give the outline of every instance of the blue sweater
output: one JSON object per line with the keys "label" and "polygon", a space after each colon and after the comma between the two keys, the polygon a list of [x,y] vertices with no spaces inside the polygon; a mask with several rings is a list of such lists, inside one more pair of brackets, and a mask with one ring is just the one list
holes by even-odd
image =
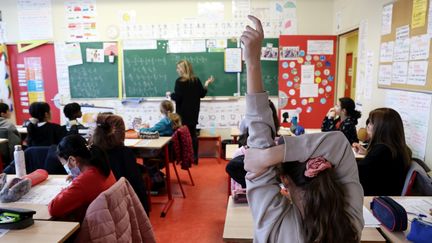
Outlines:
{"label": "blue sweater", "polygon": [[142,128],[141,127],[140,132],[153,132],[158,131],[161,137],[162,136],[171,136],[173,133],[174,132],[172,128],[172,122],[168,117],[164,117],[156,124],[152,127],[148,128]]}

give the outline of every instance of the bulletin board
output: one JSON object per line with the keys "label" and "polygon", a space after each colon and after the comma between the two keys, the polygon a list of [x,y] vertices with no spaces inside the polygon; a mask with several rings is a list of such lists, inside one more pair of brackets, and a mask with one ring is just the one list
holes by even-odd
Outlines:
{"label": "bulletin board", "polygon": [[46,102],[50,105],[51,109],[52,122],[56,123],[60,123],[60,109],[56,107],[54,101],[56,94],[58,94],[58,86],[56,74],[55,56],[53,44],[45,44],[18,54],[17,45],[8,45],[7,48],[9,56],[13,95],[15,107],[16,120],[17,124],[23,124],[24,121],[30,118],[29,111],[29,107],[32,102],[38,101],[42,101]]}
{"label": "bulletin board", "polygon": [[[336,53],[336,36],[308,36],[304,35],[294,36],[288,36],[282,35],[279,40],[279,115],[282,126],[290,126],[290,117],[297,116],[299,120],[299,124],[306,128],[320,128],[323,119],[330,108],[334,106]],[[286,114],[290,116],[286,120]]]}
{"label": "bulletin board", "polygon": [[[430,42],[428,31],[428,24],[429,20],[432,16],[428,16],[430,1],[424,0],[398,0],[393,3],[390,33],[381,36],[380,55],[380,64],[378,74],[378,87],[383,88],[390,88],[415,91],[427,92],[432,93],[432,72],[427,71],[432,68]],[[408,33],[403,34],[401,30],[402,26],[408,26]]]}

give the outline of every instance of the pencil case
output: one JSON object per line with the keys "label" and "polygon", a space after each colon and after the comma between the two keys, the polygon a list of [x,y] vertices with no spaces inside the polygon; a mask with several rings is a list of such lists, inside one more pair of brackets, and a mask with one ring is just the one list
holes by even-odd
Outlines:
{"label": "pencil case", "polygon": [[374,197],[371,203],[371,209],[373,214],[388,230],[393,231],[403,231],[407,229],[407,214],[404,208],[399,204],[391,198],[386,196],[382,196],[378,197]]}
{"label": "pencil case", "polygon": [[142,139],[158,139],[159,137],[159,132],[157,131],[153,132],[140,132],[139,137]]}
{"label": "pencil case", "polygon": [[416,218],[412,221],[411,225],[411,229],[407,237],[407,239],[414,242],[415,243],[424,243],[431,242],[432,238],[432,223],[426,221],[420,218]]}

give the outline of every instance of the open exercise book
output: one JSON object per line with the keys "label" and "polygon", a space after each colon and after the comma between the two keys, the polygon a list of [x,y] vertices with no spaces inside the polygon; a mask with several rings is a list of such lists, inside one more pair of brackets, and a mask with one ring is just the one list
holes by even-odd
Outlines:
{"label": "open exercise book", "polygon": [[15,202],[19,203],[38,204],[48,205],[51,200],[58,194],[59,194],[62,189],[66,188],[70,184],[63,178],[50,178],[42,183],[31,188],[29,192],[20,198],[21,199]]}

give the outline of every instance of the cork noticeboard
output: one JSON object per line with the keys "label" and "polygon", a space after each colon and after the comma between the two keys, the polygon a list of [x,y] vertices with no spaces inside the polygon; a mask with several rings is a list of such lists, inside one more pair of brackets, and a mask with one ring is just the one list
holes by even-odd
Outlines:
{"label": "cork noticeboard", "polygon": [[[421,59],[411,59],[411,55],[409,53],[407,60],[395,60],[395,55],[392,56],[392,60],[382,60],[380,55],[380,66],[378,69],[378,87],[383,88],[388,88],[406,90],[432,93],[432,50],[430,47],[430,41],[428,41],[428,57]],[[411,50],[411,45],[413,42],[413,37],[418,38],[424,35],[428,35],[428,25],[429,18],[428,14],[429,10],[429,0],[395,0],[393,3],[392,13],[391,28],[391,33],[381,36],[380,49],[380,53],[384,51],[382,43],[387,44],[393,42],[394,48],[393,47],[394,53],[399,49],[396,41],[400,41],[397,36],[397,29],[404,26],[409,26],[409,45]],[[418,27],[412,28],[413,8],[414,4],[423,4],[425,11],[420,11],[425,14],[424,20],[424,24]],[[410,69],[411,62],[423,63],[423,70],[426,71],[426,78],[423,77],[424,82],[418,82],[422,79],[418,72],[414,72],[415,67],[411,71]],[[391,65],[391,77],[387,82],[383,82],[384,78],[382,78],[384,72],[381,71],[382,66],[388,66]],[[404,82],[403,75],[399,75],[405,71],[395,70],[395,68],[400,69],[400,67],[406,67],[406,78]],[[413,73],[415,73],[417,79],[414,79]],[[395,77],[395,72],[400,71]],[[395,65],[395,62],[402,65]],[[387,70],[387,79],[389,74]],[[427,39],[430,40],[429,35]]]}

